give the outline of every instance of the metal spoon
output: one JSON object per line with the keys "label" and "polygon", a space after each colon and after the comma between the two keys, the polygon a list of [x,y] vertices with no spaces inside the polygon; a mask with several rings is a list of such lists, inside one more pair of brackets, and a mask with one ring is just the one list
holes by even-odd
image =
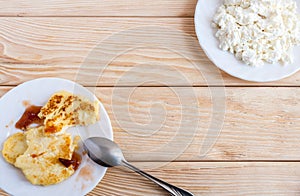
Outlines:
{"label": "metal spoon", "polygon": [[86,139],[84,142],[84,147],[87,152],[88,156],[96,163],[105,167],[124,166],[132,170],[148,179],[152,181],[170,193],[171,195],[176,196],[193,196],[193,194],[187,191],[172,185],[152,176],[130,164],[126,161],[121,150],[118,145],[114,142],[108,139],[100,137],[93,137]]}

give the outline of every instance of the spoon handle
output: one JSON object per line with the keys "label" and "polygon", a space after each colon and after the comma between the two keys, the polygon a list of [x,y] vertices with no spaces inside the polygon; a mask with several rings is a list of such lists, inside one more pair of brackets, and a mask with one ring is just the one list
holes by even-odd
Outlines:
{"label": "spoon handle", "polygon": [[123,160],[122,163],[122,165],[132,170],[148,179],[152,181],[167,191],[173,196],[193,196],[193,194],[185,190],[172,185],[157,178],[145,172],[130,164],[126,161]]}

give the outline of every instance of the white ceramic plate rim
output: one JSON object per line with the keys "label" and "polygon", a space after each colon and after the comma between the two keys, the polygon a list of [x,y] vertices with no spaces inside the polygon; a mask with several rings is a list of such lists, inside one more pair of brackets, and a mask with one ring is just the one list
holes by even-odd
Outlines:
{"label": "white ceramic plate rim", "polygon": [[[16,132],[21,132],[14,127],[15,123],[24,111],[25,107],[22,101],[30,101],[31,104],[37,105],[41,105],[45,104],[49,97],[54,93],[61,90],[64,90],[87,97],[91,100],[95,100],[99,102],[100,108],[100,121],[93,125],[85,127],[77,127],[69,129],[68,132],[78,135],[78,134],[84,139],[93,136],[101,136],[113,140],[113,134],[110,119],[104,107],[94,94],[82,86],[74,82],[68,80],[57,78],[40,78],[26,82],[14,88],[1,97],[0,102],[0,108],[1,112],[0,117],[0,140],[1,150],[3,147],[3,143],[8,136]],[[27,181],[21,171],[6,162],[1,155],[0,158],[0,187],[5,191],[15,196],[23,195],[24,196],[37,195],[52,196],[56,194],[78,196],[84,195],[91,191],[101,180],[106,172],[106,168],[99,166],[86,157],[88,155],[82,156],[82,162],[80,166],[72,176],[59,184],[47,186],[39,186],[33,185]],[[89,170],[90,174],[89,176],[82,176],[81,169]],[[82,151],[82,146],[80,148]]]}
{"label": "white ceramic plate rim", "polygon": [[[194,17],[195,28],[197,37],[202,48],[210,60],[219,68],[229,74],[238,78],[249,81],[258,82],[267,82],[276,81],[287,77],[297,72],[300,68],[300,46],[294,47],[294,55],[295,59],[293,64],[288,65],[284,66],[278,63],[276,64],[266,64],[260,67],[252,67],[247,65],[241,61],[237,60],[234,55],[226,51],[220,50],[218,46],[218,41],[215,36],[215,30],[211,25],[212,18],[215,13],[217,9],[221,4],[223,0],[198,0]],[[300,0],[296,0],[298,7],[298,13],[300,13]]]}

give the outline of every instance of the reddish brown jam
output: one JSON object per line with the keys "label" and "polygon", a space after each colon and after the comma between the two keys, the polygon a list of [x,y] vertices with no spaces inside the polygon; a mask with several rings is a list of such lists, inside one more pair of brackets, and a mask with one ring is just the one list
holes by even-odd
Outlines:
{"label": "reddish brown jam", "polygon": [[15,125],[16,128],[18,129],[25,130],[32,124],[42,125],[43,123],[43,119],[40,119],[38,116],[39,113],[42,107],[43,106],[38,106],[30,105],[32,106],[28,106],[22,116],[17,122]]}
{"label": "reddish brown jam", "polygon": [[65,167],[69,167],[71,164],[73,168],[75,170],[77,170],[77,169],[79,166],[81,162],[81,157],[78,153],[74,152],[73,153],[71,160],[70,160],[59,158],[59,160]]}

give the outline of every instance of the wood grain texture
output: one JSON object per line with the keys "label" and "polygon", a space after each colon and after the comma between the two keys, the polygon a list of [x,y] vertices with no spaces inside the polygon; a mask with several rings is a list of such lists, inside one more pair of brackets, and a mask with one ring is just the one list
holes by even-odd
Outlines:
{"label": "wood grain texture", "polygon": [[[190,163],[178,162],[169,163],[162,167],[154,169],[147,169],[146,171],[173,184],[192,191],[196,195],[300,195],[299,185],[300,181],[300,168],[298,162],[222,162],[192,162]],[[130,195],[168,195],[155,185],[142,177],[128,170],[120,168],[110,168],[102,180],[98,185],[88,196],[96,196],[101,195],[106,196],[117,195],[115,196]],[[145,167],[156,163],[132,163],[139,167]],[[8,195],[0,191],[1,195],[6,196]]]}
{"label": "wood grain texture", "polygon": [[14,0],[7,2],[2,0],[0,3],[1,10],[0,15],[5,16],[157,16],[193,16],[196,3],[196,0],[162,0],[164,1],[156,0],[151,1],[129,0],[124,1],[120,0],[75,0],[71,1],[63,0],[53,0],[46,3],[42,1],[21,0],[21,1]]}
{"label": "wood grain texture", "polygon": [[[299,150],[300,146],[299,138],[300,138],[299,106],[300,88],[277,88],[263,87],[259,88],[229,87],[225,89],[226,94],[225,101],[226,106],[225,117],[220,134],[214,135],[212,130],[208,131],[209,126],[213,112],[212,89],[201,87],[190,88],[144,87],[132,88],[120,87],[116,88],[106,87],[98,87],[89,89],[96,94],[105,106],[111,119],[116,142],[123,148],[126,158],[131,161],[187,161],[191,160],[196,161],[228,160],[230,161],[249,160],[253,161],[258,160],[300,160]],[[11,87],[1,87],[1,95]],[[203,141],[213,141],[209,145],[205,146]],[[201,153],[203,149],[207,151]],[[194,127],[195,123],[199,126]]]}
{"label": "wood grain texture", "polygon": [[[223,112],[217,107],[214,112],[213,101],[214,96],[219,96],[218,102],[222,102],[222,94],[212,94],[213,88],[165,88],[134,88],[114,88],[97,88],[96,94],[104,103],[112,120],[117,142],[125,149],[125,153],[130,160],[168,160],[178,154],[177,160],[300,160],[298,153],[300,133],[299,114],[299,98],[300,90],[296,88],[225,88],[225,118],[219,135],[208,129],[212,119],[212,113],[220,114]],[[211,147],[203,146],[206,140],[214,142]],[[201,150],[205,149],[209,152],[202,158]],[[222,123],[221,117],[215,123]],[[198,122],[198,126],[193,132],[194,126]],[[183,147],[187,148],[180,154]],[[157,124],[162,125],[158,129]],[[160,119],[164,119],[163,124]],[[177,136],[178,140],[173,138]]]}
{"label": "wood grain texture", "polygon": [[[195,36],[193,18],[114,18],[79,17],[75,19],[71,17],[19,18],[0,18],[0,85],[16,85],[37,77],[60,77],[77,81],[87,86],[138,86],[142,85],[159,86],[209,86],[213,85],[244,86],[299,86],[300,73],[280,81],[268,83],[253,83],[237,79],[219,71],[206,56],[200,47]],[[128,77],[124,81],[124,75]]]}
{"label": "wood grain texture", "polygon": [[[122,0],[54,0],[48,1],[16,0],[0,1],[0,97],[16,85],[40,77],[59,77],[69,79],[89,87],[103,103],[110,117],[114,131],[114,139],[122,148],[127,159],[148,172],[173,184],[188,189],[196,195],[299,195],[300,172],[299,161],[300,115],[298,110],[300,101],[300,73],[277,82],[263,83],[256,83],[239,80],[217,69],[207,57],[199,45],[195,34],[193,16],[197,0],[166,0],[160,1]],[[86,196],[111,195],[167,195],[161,189],[134,173],[118,168],[111,168],[97,187]],[[0,196],[9,196],[4,192],[0,189]]]}

